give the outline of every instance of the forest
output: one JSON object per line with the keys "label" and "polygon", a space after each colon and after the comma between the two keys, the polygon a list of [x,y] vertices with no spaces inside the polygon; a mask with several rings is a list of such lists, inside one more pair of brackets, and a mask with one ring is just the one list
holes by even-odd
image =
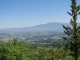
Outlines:
{"label": "forest", "polygon": [[[15,39],[13,39],[13,41],[5,43],[4,42],[0,42],[0,60],[73,60],[73,57],[69,56],[70,50],[64,50],[63,47],[59,48],[53,47],[54,46],[45,47],[40,45],[36,46],[37,47],[28,44],[19,42]],[[80,60],[80,58],[78,59]]]}

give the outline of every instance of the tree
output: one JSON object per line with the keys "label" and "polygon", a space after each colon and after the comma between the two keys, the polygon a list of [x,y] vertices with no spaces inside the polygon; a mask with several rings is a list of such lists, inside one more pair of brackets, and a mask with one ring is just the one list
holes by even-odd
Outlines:
{"label": "tree", "polygon": [[70,55],[73,57],[74,57],[75,60],[77,60],[79,58],[80,52],[80,27],[78,22],[77,24],[77,18],[80,13],[80,5],[77,6],[76,0],[71,0],[72,2],[70,8],[71,6],[71,14],[70,12],[66,12],[72,17],[70,23],[72,27],[66,26],[63,25],[64,31],[64,33],[68,36],[62,38],[66,41],[66,44],[64,44],[65,48],[69,49],[71,51]]}
{"label": "tree", "polygon": [[18,44],[18,38],[17,37],[13,39],[12,42],[12,43],[14,46]]}

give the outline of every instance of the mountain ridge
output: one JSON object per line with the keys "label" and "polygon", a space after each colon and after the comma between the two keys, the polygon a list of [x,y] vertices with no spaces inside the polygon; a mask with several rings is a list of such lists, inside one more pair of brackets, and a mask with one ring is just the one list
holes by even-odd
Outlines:
{"label": "mountain ridge", "polygon": [[70,24],[68,23],[62,23],[56,22],[52,22],[50,23],[42,24],[30,27],[17,28],[10,28],[4,29],[0,29],[0,32],[35,32],[48,31],[58,31],[63,30],[63,26],[61,25],[70,26]]}

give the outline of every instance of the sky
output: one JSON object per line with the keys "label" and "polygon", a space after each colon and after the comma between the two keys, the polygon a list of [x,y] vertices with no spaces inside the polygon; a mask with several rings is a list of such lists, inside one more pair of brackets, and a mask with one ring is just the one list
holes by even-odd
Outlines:
{"label": "sky", "polygon": [[[68,23],[69,23],[69,22],[71,18],[67,13],[67,11],[71,12],[70,11],[71,0],[0,0],[0,29],[11,28],[16,28],[29,27],[41,24],[44,24],[52,22],[53,22]],[[80,4],[80,0],[77,0],[77,4]],[[78,22],[80,22],[80,17],[79,15]]]}

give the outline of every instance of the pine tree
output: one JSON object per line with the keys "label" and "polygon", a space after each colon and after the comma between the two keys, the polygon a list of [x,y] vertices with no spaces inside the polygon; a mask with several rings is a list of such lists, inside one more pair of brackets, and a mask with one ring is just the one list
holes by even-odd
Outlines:
{"label": "pine tree", "polygon": [[80,5],[77,6],[76,0],[71,0],[72,2],[70,8],[71,6],[71,14],[70,12],[66,12],[72,17],[70,23],[72,27],[66,26],[63,25],[64,31],[64,33],[68,36],[62,38],[66,41],[66,44],[64,44],[65,48],[69,49],[71,51],[70,54],[73,58],[74,57],[75,60],[77,60],[79,58],[80,52],[80,27],[78,23],[77,22],[77,18],[80,13]]}

